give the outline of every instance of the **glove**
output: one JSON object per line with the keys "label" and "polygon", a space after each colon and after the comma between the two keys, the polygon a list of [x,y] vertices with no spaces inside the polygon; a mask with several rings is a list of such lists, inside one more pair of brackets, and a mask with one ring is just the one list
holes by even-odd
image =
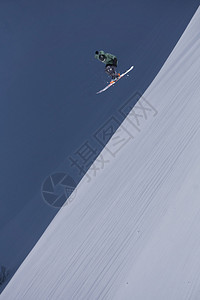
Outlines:
{"label": "glove", "polygon": [[117,66],[117,58],[114,58],[113,61],[113,65],[116,66]]}

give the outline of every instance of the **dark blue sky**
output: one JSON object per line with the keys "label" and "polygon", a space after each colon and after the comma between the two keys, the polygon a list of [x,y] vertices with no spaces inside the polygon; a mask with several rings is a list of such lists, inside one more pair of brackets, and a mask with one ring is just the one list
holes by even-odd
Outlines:
{"label": "dark blue sky", "polygon": [[[8,246],[15,247],[10,242],[11,234],[6,237],[5,229],[14,217],[20,221],[20,213],[23,209],[33,198],[37,204],[34,213],[30,209],[30,214],[36,215],[41,214],[40,223],[40,231],[36,232],[37,226],[26,225],[27,229],[26,236],[34,236],[34,243],[57,210],[44,205],[40,192],[41,185],[44,179],[58,168],[68,170],[68,174],[76,175],[67,162],[67,158],[98,130],[101,125],[119,109],[130,95],[136,92],[143,93],[160,69],[183,32],[199,4],[198,0],[162,0],[86,1],[54,1],[0,0],[0,93],[1,97],[0,106],[1,143],[0,152],[1,163],[0,176],[1,180],[0,217],[0,239],[4,245],[0,253],[0,265]],[[113,53],[118,57],[119,63],[118,69],[121,73],[134,64],[135,68],[127,79],[123,79],[114,87],[100,95],[96,95],[97,91],[106,85],[107,77],[104,73],[104,65],[94,59],[94,53],[97,49]],[[34,245],[30,237],[28,250]],[[23,224],[20,229],[23,243]],[[4,235],[1,236],[1,228],[4,228]],[[80,179],[77,174],[76,180]]]}

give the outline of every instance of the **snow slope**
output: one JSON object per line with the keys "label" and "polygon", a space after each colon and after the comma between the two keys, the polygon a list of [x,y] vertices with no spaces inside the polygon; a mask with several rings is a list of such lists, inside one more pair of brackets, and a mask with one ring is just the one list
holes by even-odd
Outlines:
{"label": "snow slope", "polygon": [[200,82],[200,7],[180,40],[156,78],[125,120],[104,149],[99,158],[107,161],[106,166],[88,181],[88,176],[92,174],[92,167],[82,180],[73,198],[59,212],[31,252],[25,260],[1,295],[1,299],[133,299],[141,300],[158,299],[200,299],[200,183]]}

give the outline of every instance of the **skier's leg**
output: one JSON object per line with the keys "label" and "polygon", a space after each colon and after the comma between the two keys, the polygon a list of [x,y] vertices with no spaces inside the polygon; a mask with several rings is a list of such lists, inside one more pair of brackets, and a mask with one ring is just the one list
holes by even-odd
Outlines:
{"label": "skier's leg", "polygon": [[113,72],[113,67],[110,65],[106,65],[105,70],[106,73],[110,76],[112,76]]}
{"label": "skier's leg", "polygon": [[106,65],[105,70],[105,71],[108,75],[112,77],[112,79],[114,79],[118,78],[119,75],[117,73],[115,69],[115,66],[111,65]]}

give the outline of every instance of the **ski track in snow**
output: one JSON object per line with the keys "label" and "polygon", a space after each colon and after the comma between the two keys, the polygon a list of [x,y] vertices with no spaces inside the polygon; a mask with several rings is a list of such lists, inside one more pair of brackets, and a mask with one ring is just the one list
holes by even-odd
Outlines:
{"label": "ski track in snow", "polygon": [[167,300],[200,299],[200,183],[200,69],[200,10],[199,8],[191,22],[165,64],[143,97],[155,109],[154,113],[148,112],[149,116],[140,123],[140,132],[135,130],[134,115],[130,113],[121,126],[135,135],[117,154],[113,160],[107,150],[119,133],[119,129],[103,151],[104,159],[110,159],[109,165],[87,184],[84,177],[78,187],[76,198],[68,205],[61,209],[31,252],[25,260],[1,295],[1,299],[107,299]]}

